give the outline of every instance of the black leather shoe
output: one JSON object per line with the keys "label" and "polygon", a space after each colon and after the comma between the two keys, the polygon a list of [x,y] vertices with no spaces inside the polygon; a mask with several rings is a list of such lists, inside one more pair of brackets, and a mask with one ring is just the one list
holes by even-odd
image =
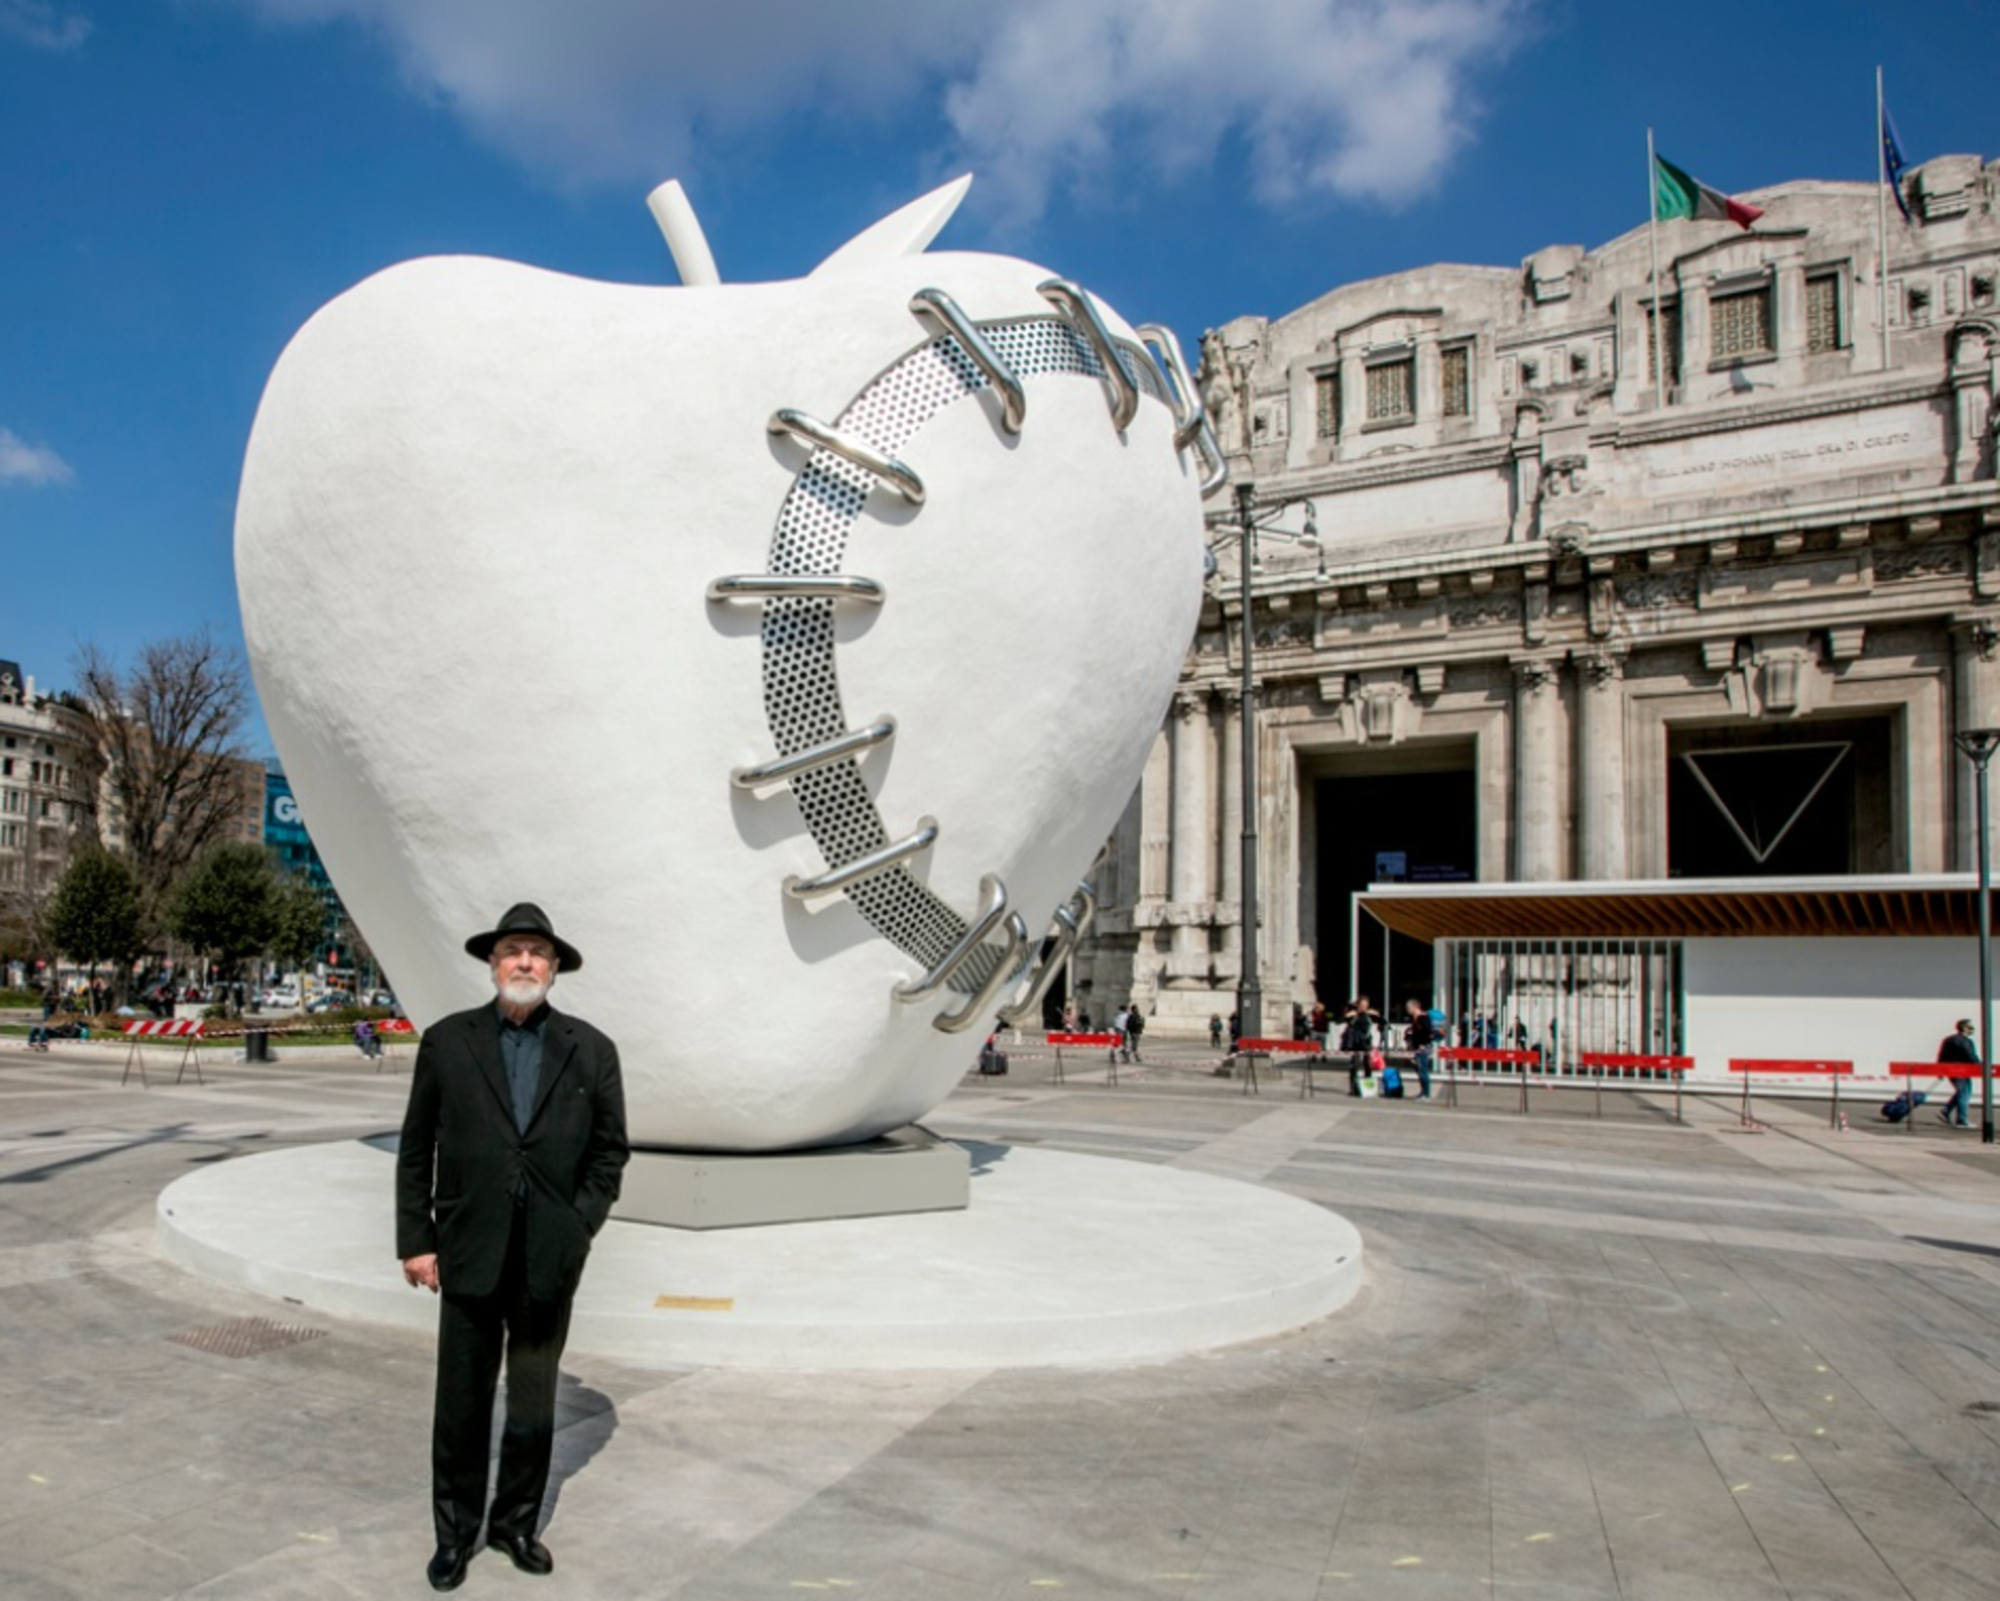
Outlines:
{"label": "black leather shoe", "polygon": [[455,1546],[439,1546],[427,1566],[426,1577],[431,1587],[438,1591],[448,1591],[456,1588],[464,1581],[471,1553],[467,1548]]}
{"label": "black leather shoe", "polygon": [[520,1571],[537,1575],[548,1575],[553,1569],[552,1556],[546,1547],[531,1535],[503,1533],[490,1533],[487,1542],[489,1549],[503,1552]]}

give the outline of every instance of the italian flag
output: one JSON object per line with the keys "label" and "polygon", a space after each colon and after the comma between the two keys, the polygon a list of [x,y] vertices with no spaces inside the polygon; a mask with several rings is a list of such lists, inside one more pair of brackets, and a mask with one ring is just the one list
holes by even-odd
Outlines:
{"label": "italian flag", "polygon": [[1762,209],[1739,201],[1703,184],[1682,170],[1656,155],[1654,159],[1654,183],[1656,216],[1663,220],[1680,218],[1731,221],[1746,229],[1765,213]]}

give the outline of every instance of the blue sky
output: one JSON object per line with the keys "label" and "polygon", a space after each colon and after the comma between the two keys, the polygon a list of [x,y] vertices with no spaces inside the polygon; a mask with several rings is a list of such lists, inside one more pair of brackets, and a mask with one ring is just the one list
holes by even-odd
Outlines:
{"label": "blue sky", "polygon": [[[1548,242],[1601,243],[1645,219],[1644,135],[1702,180],[1731,192],[1798,177],[1873,179],[1873,69],[1880,62],[1907,154],[2000,153],[1991,89],[2000,18],[1993,0],[1686,0],[1672,7],[1566,0],[733,0],[0,0],[0,655],[59,688],[83,640],[123,657],[143,641],[204,627],[240,639],[230,553],[236,476],[264,378],[289,336],[319,305],[368,273],[413,255],[478,252],[611,281],[675,281],[643,195],[669,175],[687,184],[726,279],[791,277],[888,210],[963,169],[980,175],[940,246],[1018,253],[1080,280],[1132,319],[1168,322],[1191,350],[1202,331],[1242,313],[1282,314],[1342,282],[1442,260],[1511,264]],[[361,573],[328,606],[357,605],[395,573]]]}

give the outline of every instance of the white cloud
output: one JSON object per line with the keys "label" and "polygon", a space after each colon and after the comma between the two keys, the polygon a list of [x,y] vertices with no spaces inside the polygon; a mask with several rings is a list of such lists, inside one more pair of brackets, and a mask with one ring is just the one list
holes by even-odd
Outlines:
{"label": "white cloud", "polygon": [[79,12],[63,10],[49,0],[0,0],[0,40],[9,39],[43,50],[62,52],[78,49],[92,30],[92,23]]}
{"label": "white cloud", "polygon": [[0,486],[21,484],[32,487],[72,483],[75,475],[70,466],[54,451],[44,446],[29,444],[5,427],[0,427]]}
{"label": "white cloud", "polygon": [[560,182],[649,184],[674,173],[699,181],[694,154],[806,111],[852,118],[928,118],[927,147],[907,151],[912,168],[946,157],[977,169],[1017,216],[1033,216],[1056,189],[1147,192],[1157,177],[1201,168],[1232,138],[1247,148],[1257,197],[1278,208],[1318,194],[1394,203],[1430,185],[1470,133],[1471,80],[1500,56],[1537,0],[1005,0],[698,0],[226,0],[278,23],[355,22],[382,38],[414,88],[440,97],[490,142]]}

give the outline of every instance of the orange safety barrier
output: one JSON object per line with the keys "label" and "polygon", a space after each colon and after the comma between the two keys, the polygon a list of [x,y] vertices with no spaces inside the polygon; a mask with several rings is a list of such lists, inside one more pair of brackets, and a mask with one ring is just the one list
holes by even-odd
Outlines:
{"label": "orange safety barrier", "polygon": [[1118,1084],[1117,1067],[1117,1050],[1124,1042],[1124,1037],[1114,1032],[1077,1032],[1053,1031],[1046,1034],[1046,1043],[1055,1048],[1055,1067],[1050,1082],[1065,1082],[1062,1047],[1093,1049],[1106,1049],[1109,1066],[1109,1084]]}
{"label": "orange safety barrier", "polygon": [[1326,1060],[1326,1050],[1318,1040],[1310,1039],[1249,1038],[1237,1041],[1232,1054],[1244,1059],[1244,1093],[1262,1093],[1257,1078],[1254,1059],[1256,1055],[1292,1054],[1306,1056],[1300,1088],[1300,1098],[1317,1094],[1312,1075],[1313,1060]]}
{"label": "orange safety barrier", "polygon": [[1732,1059],[1728,1063],[1728,1071],[1742,1074],[1744,1087],[1741,1117],[1746,1128],[1753,1123],[1749,1111],[1753,1075],[1778,1076],[1823,1076],[1829,1079],[1832,1087],[1829,1114],[1829,1127],[1839,1126],[1839,1079],[1853,1075],[1852,1060],[1808,1059]]}
{"label": "orange safety barrier", "polygon": [[1457,1107],[1457,1076],[1451,1070],[1456,1064],[1510,1066],[1518,1068],[1519,1099],[1518,1112],[1525,1114],[1529,1109],[1529,1069],[1541,1065],[1542,1058],[1538,1051],[1445,1046],[1436,1049],[1436,1058],[1445,1068],[1446,1095],[1444,1105]]}
{"label": "orange safety barrier", "polygon": [[1586,1052],[1579,1056],[1580,1065],[1596,1069],[1597,1116],[1601,1117],[1601,1099],[1604,1075],[1607,1070],[1664,1072],[1672,1075],[1675,1091],[1675,1119],[1682,1122],[1682,1083],[1684,1076],[1694,1065],[1694,1058],[1685,1056],[1633,1053],[1608,1053]]}

